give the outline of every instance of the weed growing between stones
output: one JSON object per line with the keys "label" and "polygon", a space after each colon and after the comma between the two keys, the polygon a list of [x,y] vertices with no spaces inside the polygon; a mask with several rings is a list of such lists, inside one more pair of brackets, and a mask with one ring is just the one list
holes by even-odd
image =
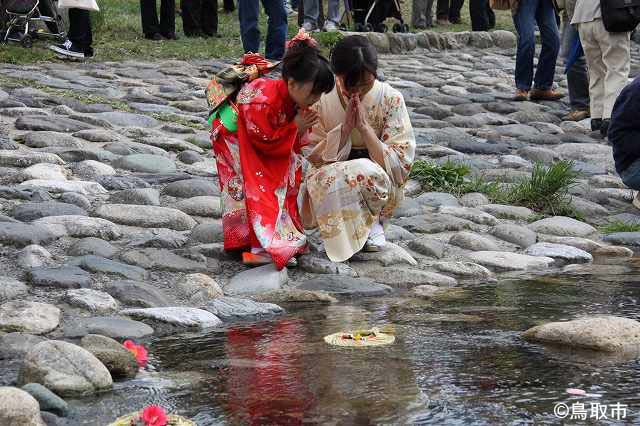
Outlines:
{"label": "weed growing between stones", "polygon": [[206,128],[203,124],[191,121],[186,118],[180,116],[176,114],[166,113],[154,113],[150,115],[160,121],[173,123],[182,125],[184,126],[193,128],[197,130],[206,130]]}
{"label": "weed growing between stones", "polygon": [[640,224],[636,223],[627,223],[620,221],[615,221],[601,227],[600,229],[602,233],[606,234],[610,234],[622,232],[640,232]]}
{"label": "weed growing between stones", "polygon": [[574,170],[574,165],[572,161],[559,161],[548,167],[541,163],[536,163],[530,176],[510,186],[503,185],[499,182],[488,182],[481,176],[469,177],[471,171],[470,167],[464,164],[448,161],[442,164],[434,163],[418,159],[414,164],[410,176],[420,182],[423,188],[428,191],[447,192],[459,197],[464,194],[474,192],[484,193],[492,202],[497,203],[527,207],[543,215],[559,215],[572,217],[581,220],[582,217],[571,204],[569,189],[575,184],[580,173]]}

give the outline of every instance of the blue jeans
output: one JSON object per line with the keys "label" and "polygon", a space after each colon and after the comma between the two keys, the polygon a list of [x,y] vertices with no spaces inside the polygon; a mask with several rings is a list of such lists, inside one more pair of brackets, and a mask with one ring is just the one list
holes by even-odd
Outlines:
{"label": "blue jeans", "polygon": [[[284,55],[285,47],[285,42],[288,30],[288,23],[283,1],[281,0],[262,0],[262,4],[268,17],[268,31],[266,39],[265,58],[273,60],[281,60]],[[258,53],[260,49],[260,32],[258,26],[258,22],[260,10],[260,2],[257,0],[238,0],[238,9],[243,47],[245,52],[249,52]]]}
{"label": "blue jeans", "polygon": [[625,185],[630,188],[636,190],[640,190],[640,160],[636,160],[629,166],[625,170],[620,173],[620,177]]}
{"label": "blue jeans", "polygon": [[[521,90],[530,91],[533,80],[535,89],[550,90],[554,80],[555,68],[560,46],[559,33],[552,0],[522,0],[513,19],[518,35],[517,51],[515,75],[516,87]],[[542,43],[542,47],[534,79],[533,73],[535,49],[535,26],[536,22],[540,31]]]}
{"label": "blue jeans", "polygon": [[[567,84],[571,109],[574,110],[589,110],[589,81],[585,57],[584,55],[577,59],[567,73]],[[569,24],[567,16],[565,18],[562,31],[562,41],[561,54],[564,59],[565,63],[575,39],[579,37],[577,27]]]}

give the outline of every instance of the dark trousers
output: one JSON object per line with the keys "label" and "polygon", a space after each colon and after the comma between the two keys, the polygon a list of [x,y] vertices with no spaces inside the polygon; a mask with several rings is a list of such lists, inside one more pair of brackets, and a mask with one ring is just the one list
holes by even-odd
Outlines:
{"label": "dark trousers", "polygon": [[224,0],[223,5],[225,12],[233,12],[235,9],[235,5],[233,0]]}
{"label": "dark trousers", "polygon": [[92,32],[90,16],[90,12],[82,9],[71,8],[68,10],[69,22],[68,39],[76,46],[84,51],[85,56],[93,56],[92,41]]}
{"label": "dark trousers", "polygon": [[161,0],[160,15],[160,19],[158,22],[158,17],[156,0],[140,0],[142,26],[143,32],[146,35],[160,33],[164,35],[172,33],[175,33],[175,0]]}
{"label": "dark trousers", "polygon": [[436,13],[437,19],[446,19],[455,21],[460,19],[462,5],[463,7],[464,0],[438,0],[437,2]]}
{"label": "dark trousers", "polygon": [[[268,24],[265,53],[265,58],[273,60],[281,60],[284,55],[286,38],[288,29],[288,22],[283,0],[262,0],[262,4],[268,17]],[[260,51],[260,32],[258,26],[258,22],[260,10],[260,2],[257,0],[238,0],[238,6],[241,34],[244,51],[256,53]]]}
{"label": "dark trousers", "polygon": [[[567,72],[567,85],[570,103],[572,110],[588,110],[590,105],[589,88],[589,80],[585,57],[583,55],[577,59]],[[561,55],[565,62],[565,64],[574,42],[579,36],[577,27],[570,25],[569,19],[565,15],[561,38]]]}
{"label": "dark trousers", "polygon": [[434,0],[414,0],[412,7],[412,27],[419,29],[423,29],[428,28],[433,26],[433,13],[432,11]]}
{"label": "dark trousers", "polygon": [[196,36],[202,33],[206,35],[212,35],[218,32],[218,0],[181,0],[183,29],[186,36]]}
{"label": "dark trousers", "polygon": [[469,8],[471,21],[472,31],[487,31],[495,27],[495,13],[491,8],[488,0],[469,0]]}

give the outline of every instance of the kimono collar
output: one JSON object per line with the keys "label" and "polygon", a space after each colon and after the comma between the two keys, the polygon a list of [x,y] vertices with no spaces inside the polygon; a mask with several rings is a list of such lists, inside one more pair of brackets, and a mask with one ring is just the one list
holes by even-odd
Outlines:
{"label": "kimono collar", "polygon": [[289,94],[287,83],[282,79],[277,81],[276,87],[278,94],[282,100],[282,104],[284,112],[288,115],[294,116],[296,112],[296,106],[295,102],[291,98]]}

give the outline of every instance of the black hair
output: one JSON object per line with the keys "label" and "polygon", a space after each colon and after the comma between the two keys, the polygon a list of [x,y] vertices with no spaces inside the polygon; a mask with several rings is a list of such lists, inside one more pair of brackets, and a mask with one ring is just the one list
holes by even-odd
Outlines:
{"label": "black hair", "polygon": [[331,55],[331,63],[335,74],[341,76],[347,89],[354,88],[362,79],[367,71],[377,77],[378,61],[376,49],[368,39],[362,36],[355,35],[346,37],[336,43]]}
{"label": "black hair", "polygon": [[323,56],[318,48],[311,45],[304,41],[298,41],[289,47],[283,59],[282,76],[284,80],[292,80],[301,83],[313,82],[312,94],[316,94],[328,93],[332,91],[335,85],[335,78],[328,60]]}

